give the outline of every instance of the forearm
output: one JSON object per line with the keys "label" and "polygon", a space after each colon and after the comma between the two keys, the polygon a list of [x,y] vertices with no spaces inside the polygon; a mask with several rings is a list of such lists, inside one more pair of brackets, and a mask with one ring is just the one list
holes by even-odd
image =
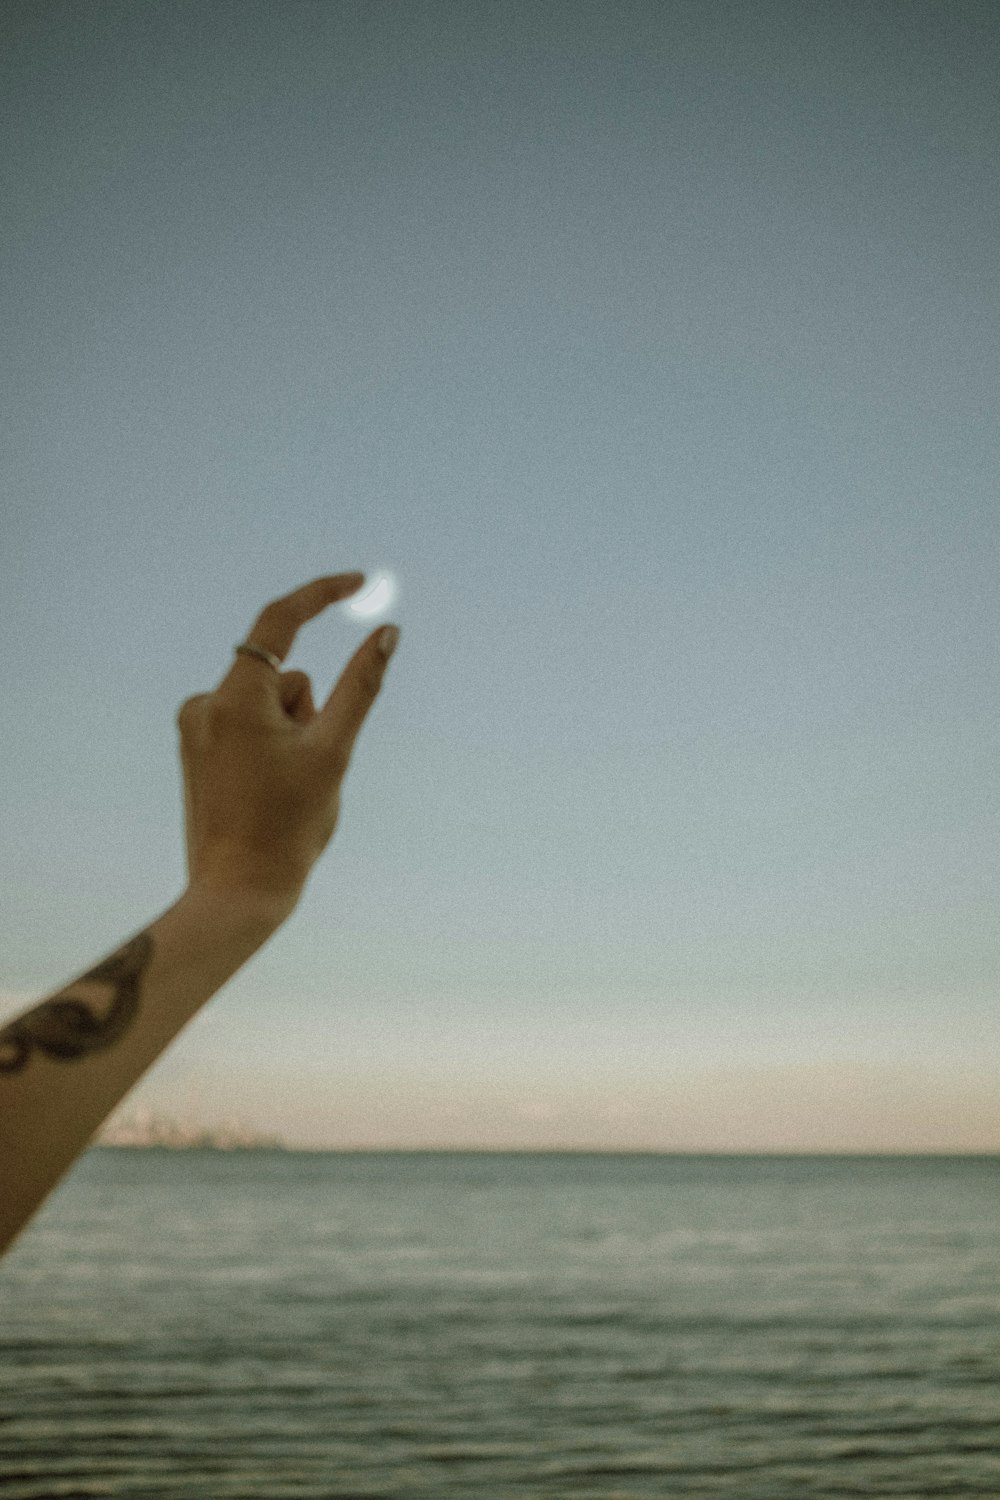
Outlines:
{"label": "forearm", "polygon": [[0,1253],[7,1248],[92,1139],[104,1120],[201,1007],[270,937],[288,914],[249,907],[207,890],[189,890],[161,916],[95,966],[0,1029]]}

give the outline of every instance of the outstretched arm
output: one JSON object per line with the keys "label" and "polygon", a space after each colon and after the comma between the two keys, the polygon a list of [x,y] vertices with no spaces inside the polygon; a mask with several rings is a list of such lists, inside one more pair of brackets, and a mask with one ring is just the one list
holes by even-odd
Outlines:
{"label": "outstretched arm", "polygon": [[0,1029],[0,1251],[7,1248],[87,1145],[108,1115],[206,1001],[241,967],[281,924],[202,891],[189,889],[173,907],[86,973]]}
{"label": "outstretched arm", "polygon": [[[339,792],[360,726],[379,691],[387,657],[380,648],[385,626],[357,650],[321,711],[313,707],[309,678],[302,672],[277,672],[268,662],[240,654],[215,691],[186,700],[179,712],[189,879],[180,900],[92,968],[0,1029],[0,1253],[11,1244],[114,1108],[206,1001],[260,948],[295,909],[312,866],[333,835],[339,814]],[[358,590],[363,576],[351,574],[318,579],[264,608],[251,633],[250,640],[283,661],[300,626],[328,605]]]}

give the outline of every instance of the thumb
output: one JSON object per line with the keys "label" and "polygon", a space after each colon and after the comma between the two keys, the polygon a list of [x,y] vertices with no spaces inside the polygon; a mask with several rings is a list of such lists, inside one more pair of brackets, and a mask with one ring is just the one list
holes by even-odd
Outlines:
{"label": "thumb", "polygon": [[399,626],[388,625],[382,627],[366,640],[349,661],[317,718],[316,729],[335,761],[346,767],[358,733],[380,690],[386,667],[400,636]]}

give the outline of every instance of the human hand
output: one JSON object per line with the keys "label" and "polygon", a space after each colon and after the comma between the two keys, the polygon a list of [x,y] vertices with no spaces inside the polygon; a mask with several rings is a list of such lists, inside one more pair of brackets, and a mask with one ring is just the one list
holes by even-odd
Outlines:
{"label": "human hand", "polygon": [[[321,711],[314,708],[309,675],[300,671],[277,672],[266,662],[240,653],[214,692],[194,695],[182,704],[177,714],[184,785],[189,888],[205,889],[283,920],[295,907],[312,866],[331,839],[338,820],[341,788],[358,732],[379,691],[388,659],[378,648],[384,631],[399,628],[383,626],[366,640],[349,661]],[[284,660],[300,627],[329,605],[356,592],[365,581],[362,573],[320,577],[265,606],[246,639]]]}

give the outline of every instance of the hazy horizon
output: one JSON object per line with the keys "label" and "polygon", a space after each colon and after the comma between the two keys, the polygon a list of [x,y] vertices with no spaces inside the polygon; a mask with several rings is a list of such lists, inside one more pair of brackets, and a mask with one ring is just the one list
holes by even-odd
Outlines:
{"label": "hazy horizon", "polygon": [[291,920],[205,1008],[121,1105],[356,1150],[415,1147],[958,1152],[1000,1151],[997,899],[998,517],[1000,346],[1000,15],[988,3],[591,0],[313,4],[313,0],[71,4],[11,3],[3,16],[4,190],[3,587],[0,1016],[9,1016],[83,972],[179,898],[186,874],[175,714],[184,698],[215,686],[264,602],[321,573],[391,570],[400,592],[386,616],[360,624],[335,608],[305,629],[290,658],[322,701],[365,632],[389,618],[403,635],[346,777],[338,829]]}
{"label": "hazy horizon", "polygon": [[579,1155],[700,1157],[704,1156],[761,1158],[794,1156],[805,1157],[937,1158],[998,1157],[1000,1153],[993,1151],[928,1151],[924,1152],[860,1151],[745,1151],[741,1152],[598,1148],[582,1147],[460,1147],[406,1146],[392,1147],[308,1146],[280,1147],[256,1146],[236,1148],[201,1147],[129,1146],[97,1140],[88,1149],[113,1150],[205,1150],[226,1152],[236,1149],[241,1153],[277,1151],[285,1154],[374,1155]]}

